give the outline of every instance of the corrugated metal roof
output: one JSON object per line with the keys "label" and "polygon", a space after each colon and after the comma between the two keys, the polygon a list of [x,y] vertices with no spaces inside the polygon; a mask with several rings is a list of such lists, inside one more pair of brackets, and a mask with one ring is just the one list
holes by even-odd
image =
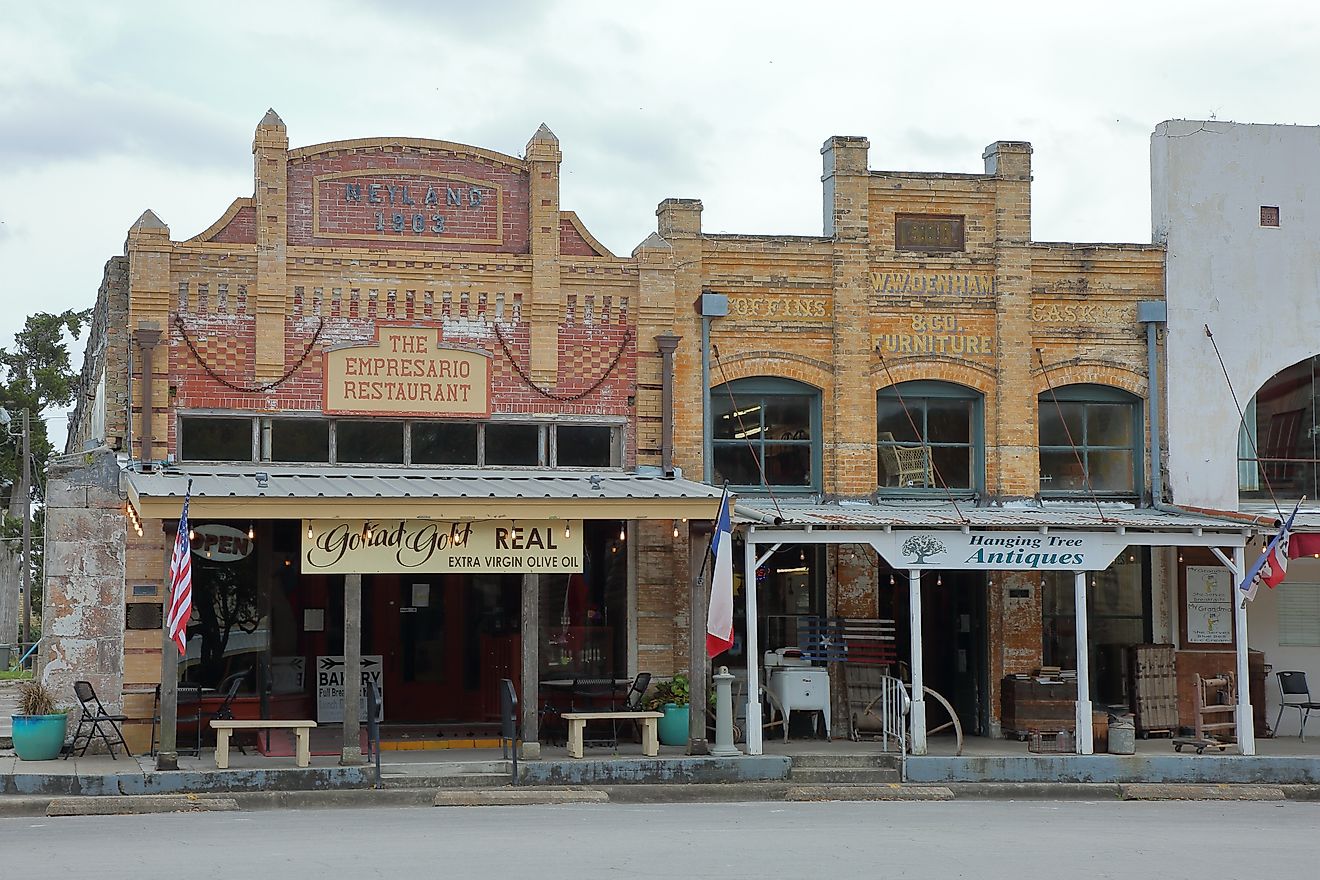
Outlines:
{"label": "corrugated metal roof", "polygon": [[[214,465],[192,464],[146,473],[126,471],[126,479],[140,498],[182,498],[191,478],[193,497],[242,499],[332,498],[343,499],[575,499],[640,500],[719,499],[722,490],[681,478],[613,471],[597,473],[541,470],[492,470],[476,468],[447,468],[443,469],[268,465]],[[257,473],[267,474],[264,488],[258,484]]]}
{"label": "corrugated metal roof", "polygon": [[1105,530],[1121,527],[1134,529],[1188,531],[1196,529],[1235,532],[1250,528],[1249,524],[1206,515],[1114,504],[1102,504],[1103,518],[1093,503],[1051,502],[1016,502],[995,506],[978,507],[969,503],[954,506],[948,502],[844,502],[809,504],[779,502],[778,509],[770,499],[737,500],[735,510],[739,521],[754,524],[772,523],[775,517],[782,516],[782,525],[791,526],[927,528],[945,526],[951,527],[1016,528],[1060,527]]}

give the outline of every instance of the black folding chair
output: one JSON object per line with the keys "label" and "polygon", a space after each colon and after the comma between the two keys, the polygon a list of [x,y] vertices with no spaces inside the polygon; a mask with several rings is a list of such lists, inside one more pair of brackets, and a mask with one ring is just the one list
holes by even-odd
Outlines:
{"label": "black folding chair", "polygon": [[[644,702],[645,694],[649,686],[652,676],[650,672],[642,672],[637,675],[626,692],[622,709],[626,711],[641,711],[645,709]],[[641,735],[641,724],[638,720],[629,719],[628,721],[635,729],[640,741]]]}
{"label": "black folding chair", "polygon": [[1276,737],[1285,708],[1295,708],[1299,714],[1300,740],[1305,743],[1305,727],[1312,710],[1320,712],[1320,703],[1312,699],[1304,671],[1278,671],[1277,675],[1281,692],[1281,704],[1275,726]]}
{"label": "black folding chair", "polygon": [[[214,711],[200,713],[199,729],[204,726],[202,722],[213,720],[230,720],[234,718],[232,707],[233,702],[247,675],[247,670],[231,675],[222,680],[220,692],[224,695],[222,701]],[[246,755],[245,747],[241,741],[235,740],[234,743],[239,749],[242,754]]]}
{"label": "black folding chair", "polygon": [[[82,711],[69,751],[65,755],[65,760],[71,755],[84,756],[94,736],[99,735],[105,743],[112,758],[117,760],[115,745],[121,746],[126,755],[132,755],[118,725],[128,720],[126,715],[108,713],[96,694],[91,684],[86,681],[75,681],[74,686],[75,694],[81,705]],[[107,724],[115,734],[116,740],[111,740],[102,726]],[[81,751],[79,751],[79,743],[82,739]]]}

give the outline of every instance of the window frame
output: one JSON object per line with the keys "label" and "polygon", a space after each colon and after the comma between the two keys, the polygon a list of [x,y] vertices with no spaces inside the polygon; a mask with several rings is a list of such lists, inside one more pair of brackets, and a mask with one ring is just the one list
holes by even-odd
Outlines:
{"label": "window frame", "polygon": [[[984,394],[972,387],[942,380],[924,380],[918,379],[901,382],[877,389],[875,397],[877,406],[875,448],[878,456],[881,442],[879,438],[879,404],[882,399],[897,400],[900,394],[905,403],[915,399],[971,400],[972,404],[971,423],[969,427],[971,454],[970,487],[949,487],[948,491],[956,497],[974,498],[984,493],[986,452],[985,443]],[[938,485],[927,487],[879,486],[881,468],[877,459],[877,495],[889,498],[913,498],[928,497],[934,494],[944,497],[945,489]],[[946,443],[930,443],[928,439],[928,410],[923,408],[921,444],[930,448],[962,448],[964,444]],[[895,441],[894,445],[910,445]]]}
{"label": "window frame", "polygon": [[[501,469],[536,468],[575,471],[622,470],[626,461],[627,423],[622,419],[542,420],[522,418],[493,418],[488,420],[391,418],[387,421],[403,423],[403,462],[397,463],[340,462],[338,454],[338,424],[344,421],[363,421],[361,417],[336,417],[314,412],[271,415],[267,414],[192,409],[177,411],[175,415],[176,439],[181,437],[185,419],[213,419],[248,420],[253,428],[250,458],[238,460],[194,459],[184,458],[177,440],[180,462],[207,463],[318,465],[335,467],[442,468],[480,468]],[[477,464],[414,463],[412,456],[412,426],[437,423],[476,425]],[[272,457],[273,422],[303,419],[326,422],[328,432],[327,461],[275,461]],[[485,459],[485,429],[489,424],[535,426],[538,431],[538,463],[531,465],[487,465]],[[557,462],[557,432],[560,425],[575,427],[599,427],[610,431],[610,462],[603,465],[560,467]]]}
{"label": "window frame", "polygon": [[[732,394],[737,408],[744,406],[738,399],[740,395],[754,396],[760,399],[762,418],[765,410],[764,397],[801,397],[807,402],[810,437],[808,441],[771,441],[785,445],[810,445],[810,481],[805,485],[771,484],[761,483],[745,485],[729,483],[729,489],[743,495],[767,494],[771,491],[780,495],[812,495],[821,493],[823,462],[822,409],[822,396],[820,388],[792,379],[769,376],[756,376],[736,379],[712,387],[710,393],[711,400]],[[706,466],[706,482],[712,482],[714,470],[714,455],[716,447],[743,445],[746,439],[718,439],[714,437],[714,409],[713,404],[704,451]],[[759,454],[763,463],[765,441],[763,436],[759,441]]]}
{"label": "window frame", "polygon": [[[1128,500],[1141,497],[1145,490],[1144,452],[1146,444],[1143,399],[1121,388],[1091,383],[1075,383],[1042,392],[1038,397],[1037,422],[1037,457],[1039,494],[1046,498],[1068,498],[1089,495],[1086,486],[1075,489],[1045,488],[1040,460],[1044,452],[1074,452],[1071,446],[1041,444],[1041,414],[1045,407],[1053,407],[1056,399],[1060,403],[1082,404],[1083,438],[1072,438],[1082,458],[1088,484],[1090,480],[1090,451],[1104,452],[1121,451],[1131,452],[1133,462],[1131,490],[1113,490],[1097,489],[1092,485],[1090,493],[1098,497]],[[1088,405],[1109,405],[1124,404],[1132,416],[1130,446],[1098,445],[1087,445],[1086,435],[1089,431]]]}

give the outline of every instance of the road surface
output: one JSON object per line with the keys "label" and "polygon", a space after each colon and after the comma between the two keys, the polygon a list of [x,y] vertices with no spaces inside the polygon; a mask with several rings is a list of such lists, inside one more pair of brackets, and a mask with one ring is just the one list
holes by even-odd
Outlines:
{"label": "road surface", "polygon": [[275,878],[279,880],[377,878],[518,878],[587,880],[602,877],[822,880],[829,878],[973,878],[977,880],[1158,877],[1162,880],[1314,876],[1320,861],[1319,803],[960,802],[936,803],[689,804],[436,808],[382,808],[0,820],[0,873],[7,877],[50,876],[54,869],[110,880],[121,878]]}

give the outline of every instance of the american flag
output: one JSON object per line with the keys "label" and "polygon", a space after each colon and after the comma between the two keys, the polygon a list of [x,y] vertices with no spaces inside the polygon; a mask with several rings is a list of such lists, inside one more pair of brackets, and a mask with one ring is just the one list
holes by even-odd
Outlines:
{"label": "american flag", "polygon": [[168,618],[168,631],[170,637],[175,643],[182,657],[186,652],[186,630],[192,611],[192,576],[188,516],[190,486],[186,492],[170,565],[170,602]]}

